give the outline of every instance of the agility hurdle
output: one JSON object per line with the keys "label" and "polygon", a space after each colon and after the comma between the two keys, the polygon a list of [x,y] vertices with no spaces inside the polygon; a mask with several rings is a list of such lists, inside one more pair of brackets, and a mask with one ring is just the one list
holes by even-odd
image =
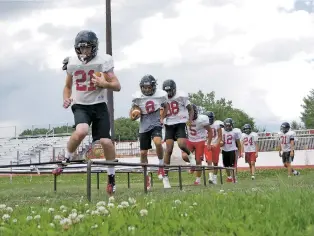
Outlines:
{"label": "agility hurdle", "polygon": [[[101,159],[92,159],[86,162],[86,160],[80,160],[72,161],[62,168],[65,169],[81,169],[86,168],[86,170],[78,171],[80,170],[63,172],[62,174],[86,174],[86,192],[88,201],[91,201],[91,188],[92,182],[91,180],[92,174],[96,174],[97,187],[98,191],[100,188],[100,174],[108,171],[104,169],[100,170],[93,170],[92,167],[111,166],[118,166],[133,167],[133,168],[122,170],[116,170],[116,173],[123,173],[127,174],[127,184],[128,188],[131,188],[130,174],[143,174],[144,193],[148,193],[147,186],[147,181],[146,176],[148,171],[148,167],[155,167],[155,170],[150,170],[149,172],[151,176],[151,184],[153,187],[153,173],[155,173],[159,167],[168,168],[170,172],[178,172],[179,185],[171,187],[177,187],[181,190],[183,189],[182,172],[183,171],[192,167],[202,171],[203,182],[205,187],[207,185],[206,174],[206,170],[211,170],[218,169],[219,171],[220,183],[223,185],[222,170],[228,170],[232,171],[233,178],[235,182],[235,169],[217,166],[202,166],[180,165],[159,165],[155,164],[133,163],[122,163],[117,160],[112,161],[108,161]],[[12,180],[12,174],[37,174],[52,174],[54,179],[53,184],[53,189],[55,193],[57,190],[57,175],[54,175],[50,172],[56,167],[42,167],[45,165],[59,165],[65,163],[61,161],[57,161],[55,162],[48,162],[25,164],[3,165],[0,166],[0,174],[9,174],[11,182]],[[31,170],[12,170],[17,167],[29,167]],[[72,166],[75,164],[86,164],[81,166]],[[10,170],[2,170],[5,168],[10,168]]]}

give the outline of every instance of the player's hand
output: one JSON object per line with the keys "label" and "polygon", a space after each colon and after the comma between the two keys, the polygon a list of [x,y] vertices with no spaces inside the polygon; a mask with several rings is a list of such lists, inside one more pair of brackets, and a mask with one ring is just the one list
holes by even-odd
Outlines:
{"label": "player's hand", "polygon": [[207,147],[208,151],[211,151],[212,147],[211,143],[209,142],[207,142]]}
{"label": "player's hand", "polygon": [[282,154],[280,150],[279,153],[279,157],[282,157]]}
{"label": "player's hand", "polygon": [[101,76],[100,77],[95,74],[92,75],[93,79],[92,77],[92,84],[93,82],[95,86],[102,88],[108,88],[109,82],[105,79],[104,74],[105,73],[100,73]]}
{"label": "player's hand", "polygon": [[240,156],[242,159],[244,157],[244,153],[241,153]]}
{"label": "player's hand", "polygon": [[256,151],[255,156],[257,159],[258,157],[258,153]]}
{"label": "player's hand", "polygon": [[63,101],[63,107],[66,109],[70,106],[73,100],[70,98],[66,99]]}
{"label": "player's hand", "polygon": [[294,151],[290,151],[290,157],[293,157],[294,155]]}

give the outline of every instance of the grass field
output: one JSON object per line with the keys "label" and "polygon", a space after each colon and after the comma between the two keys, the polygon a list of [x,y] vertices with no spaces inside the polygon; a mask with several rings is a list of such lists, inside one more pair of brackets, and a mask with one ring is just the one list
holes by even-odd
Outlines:
{"label": "grass field", "polygon": [[[97,191],[95,175],[93,179],[92,202],[88,202],[86,198],[86,175],[63,175],[58,178],[58,189],[56,194],[53,190],[53,176],[33,176],[30,182],[30,177],[13,177],[12,185],[7,177],[0,177],[0,236],[21,235],[25,236],[36,235],[155,235],[259,235],[291,235],[295,236],[314,235],[314,195],[313,188],[314,170],[302,170],[301,176],[293,177],[288,179],[285,170],[264,170],[258,172],[256,181],[251,181],[247,172],[240,172],[238,184],[229,183],[213,186],[184,186],[183,191],[176,187],[166,190],[162,189],[162,183],[156,178],[154,182],[154,188],[147,195],[143,193],[142,175],[132,174],[131,190],[127,188],[126,175],[122,174],[118,175],[116,180],[118,189],[114,201],[110,202],[104,191],[106,174],[101,174],[101,188]],[[194,179],[191,175],[184,174],[184,184],[192,184]],[[176,173],[171,173],[170,177],[172,185],[177,185]]]}

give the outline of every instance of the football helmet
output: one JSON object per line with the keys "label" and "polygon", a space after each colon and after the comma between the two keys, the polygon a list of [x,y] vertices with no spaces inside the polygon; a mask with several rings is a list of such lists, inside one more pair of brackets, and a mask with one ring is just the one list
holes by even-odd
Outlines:
{"label": "football helmet", "polygon": [[214,112],[210,111],[204,113],[206,114],[204,115],[208,116],[209,120],[209,124],[212,125],[214,123],[215,117]]}
{"label": "football helmet", "polygon": [[143,77],[142,78],[139,85],[140,85],[141,91],[145,96],[152,96],[156,91],[157,84],[156,80],[153,76],[148,74]]}
{"label": "football helmet", "polygon": [[284,134],[287,133],[290,129],[290,124],[288,122],[284,122],[281,124],[280,131],[283,132]]}
{"label": "football helmet", "polygon": [[171,98],[175,96],[176,94],[176,84],[174,80],[167,80],[163,82],[162,89],[167,92],[168,96],[168,98]]}
{"label": "football helmet", "polygon": [[232,131],[234,126],[234,122],[233,122],[232,118],[228,118],[224,120],[224,130],[227,131]]}
{"label": "football helmet", "polygon": [[243,132],[248,135],[252,132],[252,128],[250,124],[245,124],[243,127]]}
{"label": "football helmet", "polygon": [[[74,44],[75,51],[80,61],[84,62],[85,64],[92,60],[92,59],[96,57],[98,49],[98,40],[97,36],[94,32],[87,30],[81,30],[77,35],[75,39],[75,46]],[[90,52],[86,52],[89,51],[86,49],[90,49]]]}

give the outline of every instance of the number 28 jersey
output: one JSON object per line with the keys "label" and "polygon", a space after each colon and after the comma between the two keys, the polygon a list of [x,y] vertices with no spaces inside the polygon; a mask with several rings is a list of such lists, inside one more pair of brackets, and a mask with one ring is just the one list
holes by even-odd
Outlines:
{"label": "number 28 jersey", "polygon": [[240,133],[237,132],[233,130],[231,131],[225,131],[223,128],[222,130],[222,138],[224,142],[224,147],[223,145],[222,150],[227,152],[232,151],[238,150],[236,144],[236,140],[240,140]]}
{"label": "number 28 jersey", "polygon": [[243,145],[244,149],[244,152],[256,152],[256,144],[258,140],[258,136],[257,133],[253,132],[252,132],[249,134],[243,133],[241,137],[241,141]]}
{"label": "number 28 jersey", "polygon": [[85,64],[76,57],[70,57],[67,67],[67,73],[73,76],[73,84],[74,88],[73,93],[73,103],[75,104],[90,105],[105,102],[107,102],[107,89],[100,88],[95,86],[92,82],[92,75],[96,72],[108,72],[113,70],[114,66],[113,60],[111,56],[106,54],[102,57],[98,55],[89,62]]}
{"label": "number 28 jersey", "polygon": [[189,119],[189,114],[187,108],[187,107],[190,103],[188,99],[188,95],[181,91],[177,91],[175,96],[167,100],[168,106],[167,116],[165,119],[164,123],[167,125],[172,125],[182,123],[186,123]]}

